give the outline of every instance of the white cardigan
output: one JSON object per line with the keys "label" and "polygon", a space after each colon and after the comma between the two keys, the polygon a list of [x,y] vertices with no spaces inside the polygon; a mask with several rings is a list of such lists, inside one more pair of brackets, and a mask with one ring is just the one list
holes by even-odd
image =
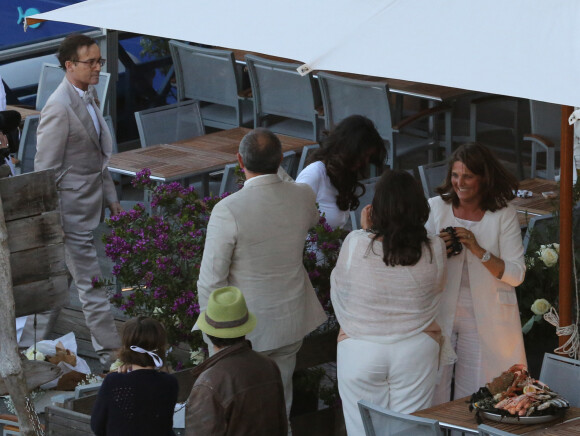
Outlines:
{"label": "white cardigan", "polygon": [[[440,306],[440,315],[437,320],[446,336],[451,336],[456,309],[462,273],[463,260],[466,259],[477,327],[481,342],[483,370],[479,382],[481,386],[506,370],[513,364],[526,362],[519,311],[514,287],[522,283],[525,273],[524,252],[520,229],[515,208],[510,205],[495,212],[486,211],[478,226],[472,230],[479,245],[504,261],[506,270],[500,280],[495,278],[474,254],[465,249],[459,255],[449,258],[447,264],[447,283]],[[426,227],[430,234],[437,234],[447,226],[462,227],[454,216],[451,203],[445,203],[441,197],[434,197],[429,200],[431,211]]]}
{"label": "white cardigan", "polygon": [[436,318],[445,279],[445,247],[440,238],[430,238],[430,248],[424,244],[421,259],[413,266],[386,266],[383,260],[383,251],[381,242],[373,242],[371,234],[363,230],[349,232],[342,246],[337,263],[331,274],[331,297],[336,316],[344,332],[350,337],[383,344],[392,343],[414,336],[424,331]]}

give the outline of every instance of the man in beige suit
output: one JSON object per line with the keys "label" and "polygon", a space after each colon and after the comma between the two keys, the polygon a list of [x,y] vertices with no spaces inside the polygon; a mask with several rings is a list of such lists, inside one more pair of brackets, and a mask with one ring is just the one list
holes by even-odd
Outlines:
{"label": "man in beige suit", "polygon": [[[99,48],[94,40],[84,35],[74,34],[69,36],[62,42],[57,55],[61,66],[65,71],[65,78],[48,100],[41,113],[37,136],[37,153],[35,159],[35,171],[56,168],[57,176],[62,176],[58,189],[65,241],[66,262],[78,290],[87,324],[90,330],[94,347],[106,369],[114,357],[115,350],[121,345],[104,288],[93,288],[91,279],[101,275],[92,233],[103,219],[105,207],[109,207],[112,216],[121,211],[112,179],[107,169],[107,165],[112,152],[112,137],[98,107],[94,100],[96,93],[93,86],[98,83],[100,70],[105,61],[101,57]],[[57,314],[52,313],[50,318],[54,320]]]}
{"label": "man in beige suit", "polygon": [[302,262],[304,245],[308,229],[318,222],[319,216],[313,191],[307,186],[283,180],[276,174],[282,158],[281,144],[277,136],[265,129],[255,129],[244,137],[239,145],[238,159],[240,166],[245,170],[246,180],[243,189],[219,202],[213,210],[209,222],[198,284],[199,300],[202,311],[206,309],[210,293],[216,289],[228,286],[235,286],[244,292],[248,308],[257,317],[257,327],[246,337],[251,341],[253,349],[273,359],[279,366],[283,381],[288,417],[292,400],[292,377],[296,360],[296,354],[302,343],[303,337],[325,321],[326,316],[316,296]]}

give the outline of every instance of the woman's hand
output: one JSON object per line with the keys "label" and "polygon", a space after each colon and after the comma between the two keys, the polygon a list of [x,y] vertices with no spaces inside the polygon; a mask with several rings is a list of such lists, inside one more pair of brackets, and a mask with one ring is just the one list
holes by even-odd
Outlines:
{"label": "woman's hand", "polygon": [[479,257],[481,257],[485,251],[485,250],[480,247],[476,239],[474,234],[469,230],[462,227],[455,227],[457,237],[460,242],[469,250],[474,254]]}
{"label": "woman's hand", "polygon": [[442,229],[438,236],[442,239],[445,244],[447,257],[450,257],[453,251],[452,245],[453,243],[453,239],[452,235],[443,229]]}
{"label": "woman's hand", "polygon": [[[471,251],[480,261],[484,255],[486,250],[480,246],[473,233],[469,230],[462,227],[455,227],[456,234],[459,241],[463,244],[465,248]],[[501,279],[505,270],[505,264],[502,259],[490,253],[490,259],[487,261],[482,263],[489,272],[496,278]]]}
{"label": "woman's hand", "polygon": [[369,204],[362,209],[361,214],[361,228],[364,230],[368,230],[372,228],[372,205]]}

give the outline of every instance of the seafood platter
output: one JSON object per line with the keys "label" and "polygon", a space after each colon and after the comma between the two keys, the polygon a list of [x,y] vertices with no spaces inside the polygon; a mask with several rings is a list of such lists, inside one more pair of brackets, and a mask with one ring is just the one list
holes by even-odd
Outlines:
{"label": "seafood platter", "polygon": [[470,400],[470,411],[476,410],[476,417],[479,424],[482,417],[494,421],[513,424],[536,424],[553,420],[559,418],[570,407],[569,402],[557,393],[553,391],[544,383],[529,376],[527,369],[524,365],[514,365],[473,394]]}

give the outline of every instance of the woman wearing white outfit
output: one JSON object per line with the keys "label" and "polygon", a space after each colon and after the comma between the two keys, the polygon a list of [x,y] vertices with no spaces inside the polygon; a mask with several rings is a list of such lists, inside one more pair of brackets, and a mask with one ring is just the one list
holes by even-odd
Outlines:
{"label": "woman wearing white outfit", "polygon": [[316,194],[316,201],[328,224],[333,228],[343,227],[347,223],[349,216],[349,211],[357,209],[359,205],[359,197],[364,194],[364,187],[358,180],[363,178],[369,162],[381,167],[386,153],[383,141],[371,120],[359,115],[353,115],[340,122],[323,142],[322,147],[313,154],[312,163],[302,170],[298,176],[295,182],[308,184]]}
{"label": "woman wearing white outfit", "polygon": [[437,237],[429,238],[424,226],[429,214],[429,207],[416,180],[405,171],[391,171],[384,173],[377,185],[372,205],[363,209],[361,224],[364,230],[353,231],[345,238],[336,266],[331,275],[331,297],[336,316],[341,326],[337,351],[337,376],[348,435],[365,435],[357,403],[361,398],[385,408],[404,413],[410,413],[430,405],[436,380],[439,349],[440,329],[435,320],[443,287],[446,257],[444,243]]}
{"label": "woman wearing white outfit", "polygon": [[[438,319],[444,334],[450,336],[457,355],[454,380],[454,399],[470,395],[486,383],[516,363],[526,363],[518,306],[514,287],[523,281],[525,272],[524,255],[520,228],[515,208],[508,203],[514,196],[513,191],[517,189],[517,181],[482,144],[470,143],[459,147],[451,157],[447,177],[438,191],[441,195],[428,200],[432,210],[426,227],[430,234],[439,234],[446,244],[450,255],[451,235],[442,229],[454,227],[457,237],[463,248],[459,254],[451,256],[447,263],[447,282]],[[451,400],[453,364],[442,368],[441,379],[436,389],[434,405]]]}

